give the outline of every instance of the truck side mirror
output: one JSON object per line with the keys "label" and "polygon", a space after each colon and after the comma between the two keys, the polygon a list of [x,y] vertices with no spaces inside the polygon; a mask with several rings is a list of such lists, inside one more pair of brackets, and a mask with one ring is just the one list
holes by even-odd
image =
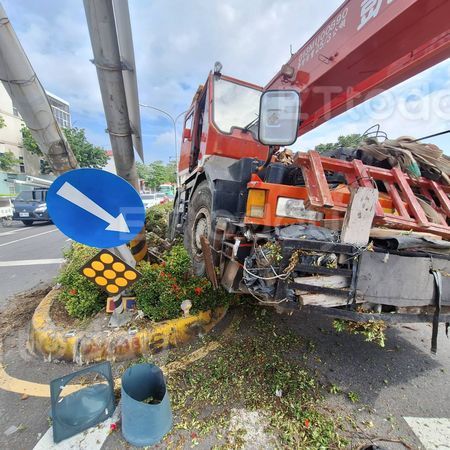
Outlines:
{"label": "truck side mirror", "polygon": [[191,139],[191,130],[186,128],[186,129],[183,130],[183,136],[182,134],[183,140],[183,141],[187,141],[186,140],[190,141]]}
{"label": "truck side mirror", "polygon": [[297,91],[291,90],[270,90],[263,93],[260,100],[259,123],[258,134],[259,132],[259,140],[262,144],[272,146],[280,146],[291,145],[296,141],[298,129],[300,122],[300,97]]}

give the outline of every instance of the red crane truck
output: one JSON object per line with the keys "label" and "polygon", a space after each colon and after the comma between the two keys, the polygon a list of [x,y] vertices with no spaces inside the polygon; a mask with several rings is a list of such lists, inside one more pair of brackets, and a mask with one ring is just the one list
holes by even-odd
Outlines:
{"label": "red crane truck", "polygon": [[[197,92],[185,117],[178,171],[179,184],[170,221],[171,237],[182,234],[197,274],[204,274],[229,291],[252,294],[260,303],[292,308],[316,309],[331,316],[360,321],[379,319],[404,322],[433,321],[432,349],[436,349],[438,322],[448,322],[450,317],[450,259],[447,252],[450,238],[450,186],[441,180],[411,176],[394,164],[388,168],[368,164],[358,157],[323,156],[314,151],[294,154],[280,152],[280,146],[291,145],[298,137],[330,119],[450,56],[450,2],[446,0],[347,0],[300,50],[296,52],[267,85],[262,87],[224,75],[219,62]],[[430,220],[430,208],[438,214],[439,220]],[[414,134],[418,130],[405,130],[405,134]]]}

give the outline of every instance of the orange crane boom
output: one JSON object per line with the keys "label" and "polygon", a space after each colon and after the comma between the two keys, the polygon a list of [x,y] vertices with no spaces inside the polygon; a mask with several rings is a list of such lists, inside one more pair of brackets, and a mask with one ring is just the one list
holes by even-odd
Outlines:
{"label": "orange crane boom", "polygon": [[301,123],[297,134],[302,135],[343,112],[352,108],[385,90],[450,57],[450,2],[446,0],[347,0],[303,47],[299,49],[266,86],[265,89],[295,89],[301,93]]}

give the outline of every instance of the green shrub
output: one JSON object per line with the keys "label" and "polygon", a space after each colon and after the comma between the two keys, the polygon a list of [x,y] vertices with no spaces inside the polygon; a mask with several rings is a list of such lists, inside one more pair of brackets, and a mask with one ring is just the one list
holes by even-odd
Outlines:
{"label": "green shrub", "polygon": [[205,278],[197,277],[192,274],[189,255],[182,245],[176,245],[164,255],[164,261],[160,264],[141,263],[139,269],[142,276],[135,284],[133,289],[136,294],[137,307],[143,311],[146,316],[155,321],[165,320],[179,317],[182,312],[180,306],[184,300],[190,300],[192,304],[191,313],[208,310],[228,303],[230,296],[222,289],[214,291],[210,282]]}
{"label": "green shrub", "polygon": [[167,235],[168,227],[168,218],[170,213],[173,209],[173,202],[168,202],[161,205],[157,205],[147,209],[146,214],[146,223],[145,227],[147,232],[153,232],[161,238],[165,239]]}
{"label": "green shrub", "polygon": [[164,260],[162,264],[165,268],[165,272],[171,275],[181,282],[191,270],[191,261],[188,253],[183,245],[179,244],[172,247],[166,254]]}
{"label": "green shrub", "polygon": [[70,316],[82,319],[91,316],[100,310],[105,307],[106,296],[101,289],[84,277],[79,271],[81,267],[95,255],[98,251],[97,249],[74,243],[70,249],[65,254],[68,263],[62,268],[57,280],[61,285],[61,289],[57,298],[63,302],[67,311]]}

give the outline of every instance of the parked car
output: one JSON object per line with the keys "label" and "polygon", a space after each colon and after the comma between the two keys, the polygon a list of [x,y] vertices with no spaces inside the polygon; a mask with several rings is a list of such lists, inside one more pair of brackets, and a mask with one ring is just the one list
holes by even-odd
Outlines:
{"label": "parked car", "polygon": [[145,208],[147,209],[157,205],[165,203],[170,200],[169,199],[167,195],[165,193],[161,192],[156,192],[158,193],[153,193],[141,194],[141,198],[143,202]]}
{"label": "parked car", "polygon": [[157,192],[156,194],[156,198],[158,202],[157,204],[163,204],[168,202],[169,201],[169,197],[168,197],[167,193],[163,192]]}
{"label": "parked car", "polygon": [[141,194],[141,198],[145,208],[147,209],[158,204],[158,201],[156,197],[156,194],[152,193],[147,193],[149,194]]}
{"label": "parked car", "polygon": [[46,202],[46,198],[48,189],[34,189],[32,190],[27,190],[20,192],[13,202],[13,220],[21,220],[25,226],[30,226],[37,221],[52,221],[48,213]]}

